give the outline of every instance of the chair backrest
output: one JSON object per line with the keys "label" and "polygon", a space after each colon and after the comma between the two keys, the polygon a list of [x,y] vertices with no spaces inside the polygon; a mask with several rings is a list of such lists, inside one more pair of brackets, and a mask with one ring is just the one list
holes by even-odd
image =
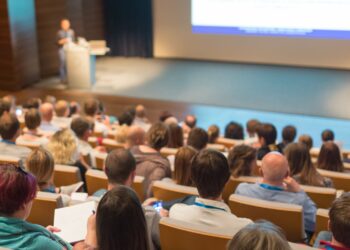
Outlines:
{"label": "chair backrest", "polygon": [[104,135],[102,131],[93,131],[93,137],[102,138],[104,137]]}
{"label": "chair backrest", "polygon": [[119,143],[114,140],[107,138],[105,138],[104,140],[103,138],[102,145],[106,147],[107,151],[108,152],[109,152],[115,149],[123,149],[125,148],[125,144]]}
{"label": "chair backrest", "polygon": [[20,166],[21,160],[20,158],[6,155],[0,155],[0,164],[8,164],[16,166]]}
{"label": "chair backrest", "polygon": [[21,142],[17,143],[16,141],[16,145],[26,147],[32,150],[36,150],[37,149],[41,146],[40,143],[36,142]]}
{"label": "chair backrest", "polygon": [[61,165],[55,165],[54,168],[54,182],[55,186],[59,187],[61,186],[65,186],[77,183],[81,181],[81,176],[79,168],[71,166]]}
{"label": "chair backrest", "polygon": [[62,197],[58,194],[49,193],[43,192],[38,192],[36,197],[34,200],[32,207],[31,212],[27,220],[28,221],[32,223],[41,225],[45,227],[49,225],[53,225],[54,219],[54,213],[56,208],[60,208],[63,207]]}
{"label": "chair backrest", "polygon": [[152,188],[154,197],[160,200],[167,201],[168,201],[180,198],[191,195],[195,195],[198,196],[198,192],[196,188],[194,187],[190,187],[176,184],[164,181],[155,181],[153,184]]}
{"label": "chair backrest", "polygon": [[333,188],[316,187],[312,186],[308,186],[302,185],[302,188],[315,203],[318,208],[324,208],[326,209],[330,207],[332,203],[336,198],[337,194],[337,190]]}
{"label": "chair backrest", "polygon": [[136,193],[141,202],[145,201],[144,200],[144,182],[145,178],[142,176],[135,176],[134,181],[132,187]]}
{"label": "chair backrest", "polygon": [[91,195],[95,193],[97,191],[101,189],[107,189],[108,185],[108,182],[106,174],[102,171],[98,170],[94,170],[90,169],[85,174],[87,189],[89,195]]}
{"label": "chair backrest", "polygon": [[229,206],[233,214],[239,217],[249,218],[254,221],[260,219],[264,219],[270,221],[284,229],[288,240],[294,242],[301,242],[304,238],[304,227],[303,218],[302,207],[297,205],[283,203],[267,201],[243,196],[234,194],[229,197]]}
{"label": "chair backrest", "polygon": [[244,140],[240,140],[230,139],[222,137],[220,137],[216,140],[216,144],[220,144],[225,146],[227,149],[231,149],[233,147],[237,145],[243,144],[244,142]]}
{"label": "chair backrest", "polygon": [[229,180],[226,184],[222,195],[223,199],[227,204],[230,195],[234,193],[237,187],[240,183],[254,183],[256,182],[261,178],[257,177],[243,176],[236,178],[231,176]]}
{"label": "chair backrest", "polygon": [[207,144],[207,148],[210,149],[216,150],[220,152],[224,152],[226,151],[226,147],[224,145],[220,144]]}
{"label": "chair backrest", "polygon": [[102,170],[104,169],[105,160],[106,160],[108,154],[106,153],[95,153],[96,166],[97,169]]}
{"label": "chair backrest", "polygon": [[330,178],[333,182],[335,188],[339,190],[350,191],[350,174],[346,173],[341,173],[337,172],[318,169],[318,171],[322,176]]}
{"label": "chair backrest", "polygon": [[316,216],[316,220],[315,235],[322,231],[328,231],[329,210],[327,209],[318,209],[317,212]]}
{"label": "chair backrest", "polygon": [[92,147],[94,148],[98,146],[99,145],[98,138],[96,137],[89,137],[88,140],[88,142],[91,146]]}
{"label": "chair backrest", "polygon": [[191,225],[188,223],[176,220],[169,218],[162,218],[159,225],[160,234],[160,238],[162,250],[194,250],[198,249],[205,250],[225,250],[228,242],[232,237],[232,235],[222,234],[218,233],[218,228],[210,228],[208,227]]}
{"label": "chair backrest", "polygon": [[161,155],[166,158],[171,155],[176,155],[176,154],[178,150],[177,148],[169,148],[165,147],[161,149],[160,152]]}

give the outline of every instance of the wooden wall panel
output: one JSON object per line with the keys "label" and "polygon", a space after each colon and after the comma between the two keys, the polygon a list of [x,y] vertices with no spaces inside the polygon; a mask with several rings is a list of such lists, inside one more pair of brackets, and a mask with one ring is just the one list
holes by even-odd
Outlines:
{"label": "wooden wall panel", "polygon": [[83,12],[85,36],[87,40],[104,40],[105,38],[104,25],[104,7],[103,0],[84,0],[83,3]]}

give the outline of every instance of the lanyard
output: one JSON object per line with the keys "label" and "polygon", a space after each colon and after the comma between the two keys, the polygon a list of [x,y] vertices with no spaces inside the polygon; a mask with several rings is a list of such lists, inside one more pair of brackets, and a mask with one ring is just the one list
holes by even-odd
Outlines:
{"label": "lanyard", "polygon": [[15,143],[11,141],[3,139],[3,140],[0,141],[6,144],[16,145],[15,144]]}
{"label": "lanyard", "polygon": [[226,210],[222,208],[217,207],[203,204],[198,202],[196,202],[193,204],[199,207],[203,207],[205,208],[212,209],[221,210],[226,212]]}
{"label": "lanyard", "polygon": [[263,183],[258,184],[261,185],[259,186],[265,189],[277,191],[283,191],[285,190],[281,187],[273,186]]}

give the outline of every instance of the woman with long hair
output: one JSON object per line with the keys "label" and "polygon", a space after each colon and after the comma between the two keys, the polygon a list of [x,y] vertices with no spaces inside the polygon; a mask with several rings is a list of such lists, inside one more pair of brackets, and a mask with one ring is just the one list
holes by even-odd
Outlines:
{"label": "woman with long hair", "polygon": [[197,151],[193,147],[189,146],[186,146],[179,149],[175,156],[174,173],[174,177],[173,179],[175,180],[176,184],[188,186],[193,186],[193,183],[191,177],[191,163],[194,156],[196,155]]}
{"label": "woman with long hair", "polygon": [[256,149],[246,145],[239,145],[230,150],[228,157],[228,161],[231,173],[232,176],[236,178],[242,176],[251,176],[253,168],[256,167],[257,157],[257,153]]}
{"label": "woman with long hair", "polygon": [[322,177],[313,164],[311,158],[308,147],[302,143],[291,143],[285,148],[284,153],[288,161],[290,169],[290,174],[299,184],[306,185],[324,187],[332,187],[333,185],[332,181],[328,178]]}
{"label": "woman with long hair", "polygon": [[326,141],[328,142],[324,142],[321,148],[318,158],[317,162],[317,166],[318,168],[330,171],[340,172],[344,172],[344,168],[339,148],[335,143],[331,141]]}
{"label": "woman with long hair", "polygon": [[168,125],[169,138],[167,146],[169,148],[179,148],[183,146],[184,142],[183,131],[182,127],[175,123],[172,123]]}

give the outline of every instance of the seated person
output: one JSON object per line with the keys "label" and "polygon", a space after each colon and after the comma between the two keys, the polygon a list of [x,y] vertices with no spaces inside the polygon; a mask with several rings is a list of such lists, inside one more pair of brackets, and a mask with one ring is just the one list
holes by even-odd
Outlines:
{"label": "seated person", "polygon": [[136,126],[140,127],[145,131],[147,132],[151,126],[151,125],[148,118],[147,119],[146,111],[145,107],[142,105],[137,105],[135,109],[135,117],[133,121],[133,125]]}
{"label": "seated person", "polygon": [[187,141],[187,145],[192,147],[199,151],[206,148],[208,141],[208,135],[206,131],[204,129],[195,127],[197,128],[195,128],[191,129]]}
{"label": "seated person", "polygon": [[225,133],[224,137],[230,139],[239,140],[243,140],[244,138],[244,130],[242,125],[232,121],[230,123],[226,125],[225,129]]}
{"label": "seated person", "polygon": [[304,134],[305,135],[300,135],[298,139],[298,142],[301,143],[305,144],[309,151],[310,151],[313,146],[313,140],[311,136]]}
{"label": "seated person", "polygon": [[327,142],[324,142],[319,153],[317,161],[317,167],[324,170],[339,172],[344,172],[344,166],[342,161],[341,154],[339,147],[334,142],[330,141],[325,141]]}
{"label": "seated person", "polygon": [[322,142],[334,141],[335,140],[335,136],[333,131],[329,129],[325,129],[327,130],[322,131],[321,136]]}
{"label": "seated person", "polygon": [[36,197],[37,185],[35,177],[29,173],[26,173],[22,168],[9,165],[0,165],[0,246],[9,249],[25,249],[29,250],[44,249],[57,250],[68,249],[72,249],[71,245],[63,240],[55,234],[51,233],[54,231],[57,232],[57,229],[52,227],[45,228],[39,225],[29,223],[26,220],[30,214],[34,198]]}
{"label": "seated person", "polygon": [[83,185],[83,182],[79,182],[68,186],[56,187],[53,182],[54,170],[55,163],[51,153],[43,148],[39,148],[31,152],[27,159],[26,163],[26,167],[30,173],[32,173],[36,178],[38,186],[38,190],[44,192],[54,193],[61,194],[64,205],[68,207],[70,200],[70,196],[73,192],[77,192]]}
{"label": "seated person", "polygon": [[216,125],[211,125],[208,129],[207,131],[208,135],[208,143],[212,144],[216,144],[216,142],[220,135],[220,128]]}
{"label": "seated person", "polygon": [[86,115],[86,119],[87,118],[92,122],[94,123],[94,132],[103,133],[103,135],[107,135],[108,131],[108,126],[98,120],[99,105],[99,101],[96,99],[91,98],[84,103],[84,111]]}
{"label": "seated person", "polygon": [[167,146],[169,148],[179,148],[183,146],[184,142],[183,132],[182,127],[175,123],[172,123],[168,125],[169,134],[169,138]]}
{"label": "seated person", "polygon": [[67,101],[63,100],[59,100],[55,105],[55,115],[52,120],[52,124],[62,129],[70,127],[71,119],[69,116],[70,109],[69,108],[69,104]]}
{"label": "seated person", "polygon": [[[107,176],[108,180],[108,189],[111,190],[116,187],[124,185],[125,186],[131,187],[134,181],[135,174],[136,168],[136,163],[134,158],[131,153],[127,150],[123,149],[116,149],[109,153],[106,159],[105,166],[104,170]],[[150,249],[160,249],[159,229],[158,225],[160,217],[153,207],[147,206],[143,208],[146,219],[147,225],[149,231],[149,235]],[[107,191],[107,190],[99,190],[93,195],[96,197],[102,197]],[[163,210],[161,215],[166,215]]]}
{"label": "seated person", "polygon": [[236,234],[234,236],[232,240],[228,243],[227,250],[237,250],[241,249],[248,250],[291,250],[287,240],[281,228],[267,221],[260,220],[255,222],[254,224],[250,224],[243,228]]}
{"label": "seated person", "polygon": [[237,178],[241,176],[252,176],[253,169],[257,167],[256,149],[253,148],[247,145],[240,145],[233,147],[229,152],[228,159],[228,163],[230,168],[231,174],[234,178]]}
{"label": "seated person", "polygon": [[48,135],[51,135],[57,131],[61,129],[60,128],[52,123],[53,116],[54,114],[53,105],[50,103],[46,102],[40,106],[41,120],[40,130],[44,132]]}
{"label": "seated person", "polygon": [[130,150],[136,160],[137,167],[136,168],[136,174],[145,177],[145,197],[152,197],[152,185],[153,181],[160,180],[166,177],[171,177],[171,172],[170,165],[169,161],[160,154],[160,150],[167,145],[169,135],[167,128],[164,124],[160,123],[154,123],[147,133],[146,138],[146,144],[132,147]]}
{"label": "seated person", "polygon": [[148,232],[145,217],[140,203],[134,191],[125,186],[117,186],[106,193],[99,203],[96,214],[92,215],[88,220],[87,233],[85,240],[83,249],[117,249],[140,250],[146,250],[153,249],[149,247]]}
{"label": "seated person", "polygon": [[169,217],[175,219],[188,222],[199,225],[211,226],[215,228],[222,228],[228,232],[234,234],[243,227],[253,222],[251,220],[243,218],[239,218],[232,214],[229,207],[222,201],[222,193],[225,185],[229,178],[230,173],[227,161],[224,155],[216,151],[207,149],[202,151],[193,158],[191,169],[191,173],[192,179],[199,192],[199,197],[195,198],[194,205],[176,204],[172,206],[169,212]]}
{"label": "seated person", "polygon": [[329,221],[328,226],[330,232],[321,232],[317,238],[314,247],[323,248],[329,250],[350,250],[350,237],[349,239],[350,231],[350,193],[347,192],[333,202],[331,209],[329,211]]}
{"label": "seated person", "polygon": [[310,152],[306,145],[299,143],[290,143],[284,150],[285,155],[288,161],[290,169],[290,174],[299,184],[306,185],[324,187],[333,187],[333,183],[331,179],[324,177],[319,173],[314,165],[311,160]]}
{"label": "seated person", "polygon": [[26,128],[23,134],[24,135],[19,136],[16,141],[17,144],[34,143],[40,145],[45,145],[47,144],[49,140],[40,133],[39,129],[41,122],[41,117],[39,111],[33,108],[26,111],[25,116],[25,124]]}
{"label": "seated person", "polygon": [[126,137],[126,146],[124,146],[128,149],[130,149],[135,146],[139,146],[144,144],[145,142],[145,130],[140,127],[136,126],[131,126],[128,130]]}
{"label": "seated person", "polygon": [[282,151],[276,144],[277,133],[276,129],[274,125],[267,123],[263,123],[265,124],[260,124],[257,129],[257,133],[259,142],[261,146],[258,150],[257,155],[258,160],[262,160],[264,156],[270,152],[275,151],[282,153]]}
{"label": "seated person", "polygon": [[260,170],[262,173],[263,178],[261,183],[250,184],[244,183],[239,184],[235,192],[236,194],[269,201],[279,202],[293,204],[302,206],[303,210],[305,230],[309,233],[313,232],[315,227],[316,211],[317,209],[314,203],[300,187],[298,183],[293,178],[289,177],[289,168],[287,159],[284,156],[277,152],[270,152],[262,159],[262,165]]}
{"label": "seated person", "polygon": [[2,139],[0,143],[0,155],[3,155],[17,157],[21,159],[23,163],[24,163],[27,157],[31,151],[29,148],[21,146],[16,145],[15,143],[17,139],[20,134],[20,125],[17,117],[13,114],[6,113],[8,114],[3,114],[0,118],[0,134]]}
{"label": "seated person", "polygon": [[297,131],[296,127],[295,127],[291,125],[287,125],[289,126],[285,126],[282,131],[282,142],[278,144],[279,149],[282,150],[288,145],[288,144],[293,143],[296,137]]}
{"label": "seated person", "polygon": [[251,119],[247,121],[246,126],[247,137],[245,139],[245,144],[250,145],[254,147],[258,147],[259,146],[257,133],[257,129],[260,124],[260,122],[256,119]]}
{"label": "seated person", "polygon": [[197,121],[197,119],[195,115],[186,115],[185,120],[182,125],[183,133],[187,135],[189,134],[192,129],[196,127]]}

